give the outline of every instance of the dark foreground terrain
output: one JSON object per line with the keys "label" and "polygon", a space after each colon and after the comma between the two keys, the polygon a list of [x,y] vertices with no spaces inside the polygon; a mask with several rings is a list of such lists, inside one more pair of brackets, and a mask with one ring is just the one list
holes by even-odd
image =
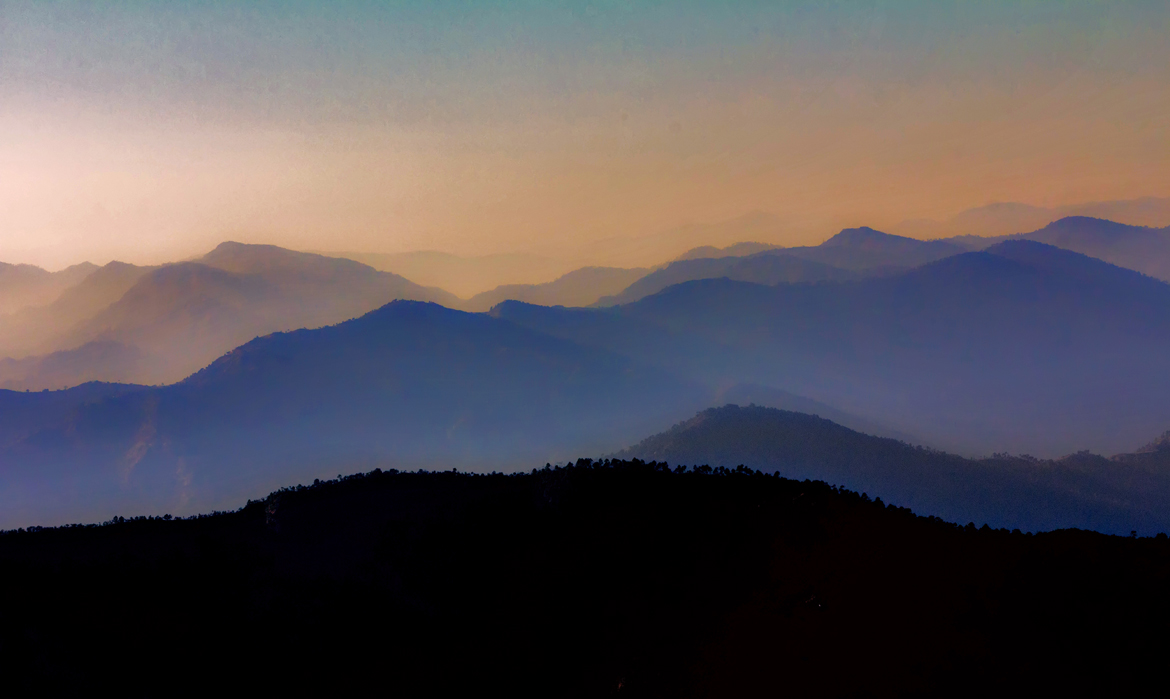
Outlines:
{"label": "dark foreground terrain", "polygon": [[743,470],[679,470],[635,461],[577,465],[519,475],[378,472],[282,491],[234,512],[183,520],[138,518],[95,525],[0,534],[0,664],[8,694],[81,695],[109,687],[131,696],[230,692],[431,695],[492,691],[506,696],[805,696],[1056,694],[1061,692],[1121,695],[1160,685],[1170,610],[1170,542],[1165,538],[1121,538],[1074,530],[1032,535],[949,524],[818,482],[799,482]]}

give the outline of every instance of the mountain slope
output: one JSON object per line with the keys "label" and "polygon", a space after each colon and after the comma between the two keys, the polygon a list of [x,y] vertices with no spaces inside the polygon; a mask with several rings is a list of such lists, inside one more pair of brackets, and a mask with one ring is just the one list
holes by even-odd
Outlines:
{"label": "mountain slope", "polygon": [[782,246],[755,242],[740,242],[723,248],[719,248],[711,245],[700,246],[692,249],[675,258],[673,262],[696,259],[728,257],[743,257],[766,251],[782,249]]}
{"label": "mountain slope", "polygon": [[1106,220],[1086,217],[1067,217],[1054,222],[1043,228],[1015,237],[1044,243],[1077,252],[1146,274],[1164,281],[1170,281],[1170,228],[1148,228],[1121,224]]}
{"label": "mountain slope", "polygon": [[[58,355],[55,360],[42,355],[24,360],[25,374],[16,376],[17,366],[0,367],[0,383],[36,389],[97,380],[154,384],[178,381],[227,351],[255,337],[277,331],[327,325],[351,319],[399,298],[455,304],[459,300],[443,290],[421,287],[401,277],[349,260],[295,252],[272,246],[229,243],[222,244],[198,262],[177,263],[152,270],[112,263],[66,294],[56,303],[22,319],[27,326],[55,331],[50,339],[42,339],[38,349]],[[118,362],[110,363],[108,353],[82,352],[79,347],[125,347]],[[33,369],[55,363],[62,369],[61,352],[70,352],[69,372],[39,373]],[[92,364],[82,360],[87,355],[96,358]],[[136,352],[140,358],[136,365],[131,358]]]}
{"label": "mountain slope", "polygon": [[[258,276],[287,293],[299,295],[301,303],[316,302],[321,308],[310,312],[353,317],[353,309],[362,308],[367,311],[393,299],[405,299],[439,303],[450,306],[459,302],[457,297],[439,288],[421,286],[396,274],[379,271],[367,265],[351,260],[293,251],[269,245],[259,245],[225,242],[200,259],[201,263],[213,268],[240,274]],[[318,294],[326,294],[328,299],[317,299]]]}
{"label": "mountain slope", "polygon": [[605,296],[618,293],[647,274],[650,270],[643,268],[630,269],[599,267],[585,267],[566,274],[551,282],[533,285],[517,284],[500,286],[492,290],[478,294],[458,306],[464,310],[481,313],[506,300],[513,300],[545,306],[563,306],[576,307],[589,306]]}
{"label": "mountain slope", "polygon": [[721,279],[687,282],[622,307],[592,310],[542,309],[506,302],[492,311],[494,315],[577,342],[604,348],[716,385],[752,383],[779,387],[870,419],[877,417],[892,427],[962,454],[1006,450],[1054,456],[1086,448],[1105,453],[1124,452],[1170,422],[1170,407],[1164,398],[1170,387],[1170,285],[1112,265],[1035,242],[1017,241],[996,250],[956,255],[892,277],[834,284],[798,284],[769,287]]}
{"label": "mountain slope", "polygon": [[887,234],[867,227],[843,230],[818,246],[786,248],[783,253],[847,270],[900,269],[912,268],[967,251],[966,247],[947,241],[931,240],[927,241]]}
{"label": "mountain slope", "polygon": [[52,273],[33,265],[21,264],[15,265],[0,262],[0,316],[17,312],[25,308],[40,306],[53,302],[63,292],[70,287],[76,285],[97,269],[97,266],[87,262]]}
{"label": "mountain slope", "polygon": [[50,386],[56,389],[79,385],[81,377],[99,375],[111,382],[129,383],[143,376],[157,376],[165,374],[165,362],[162,358],[150,355],[138,347],[107,341],[93,341],[71,350],[63,350],[47,354],[16,359],[8,358],[0,359],[0,389],[19,390],[42,390]]}
{"label": "mountain slope", "polygon": [[[279,325],[296,312],[293,301],[285,299],[278,288],[259,275],[240,275],[193,262],[163,266],[143,276],[117,301],[91,318],[74,327],[60,342],[64,347],[79,347],[94,342],[123,344],[166,359],[161,373],[136,373],[134,383],[160,383],[178,380],[230,349],[256,336],[278,329],[291,329],[286,325]],[[94,367],[77,376],[79,380],[106,380]]]}
{"label": "mountain slope", "polygon": [[547,460],[603,451],[674,421],[701,405],[707,394],[696,387],[607,352],[586,348],[482,315],[449,310],[437,305],[398,301],[353,321],[325,328],[268,335],[236,349],[179,384],[140,391],[82,407],[60,423],[49,423],[0,453],[3,526],[81,516],[104,517],[131,505],[153,511],[219,507],[293,479],[328,475],[347,464],[370,462],[454,466],[502,467],[515,458]]}
{"label": "mountain slope", "polygon": [[[50,426],[62,425],[74,419],[85,405],[102,402],[113,397],[146,390],[143,386],[95,383],[81,385],[65,390],[30,392],[19,392],[0,389],[0,453]],[[12,467],[12,462],[2,462],[7,467]]]}
{"label": "mountain slope", "polygon": [[867,418],[841,410],[827,404],[785,391],[765,386],[749,384],[738,384],[715,392],[713,405],[735,404],[745,406],[757,406],[819,416],[862,434],[897,440],[915,444],[923,444],[921,440],[914,436],[892,428],[878,420]]}
{"label": "mountain slope", "polygon": [[947,240],[974,250],[981,250],[1004,241],[1015,240],[1028,240],[1043,243],[1089,256],[1166,281],[1170,281],[1170,228],[1154,228],[1122,224],[1103,219],[1081,216],[1062,218],[1034,231],[993,237],[964,236]]}
{"label": "mountain slope", "polygon": [[696,417],[620,452],[617,456],[687,465],[735,466],[742,464],[789,478],[822,480],[953,521],[972,521],[1003,527],[1035,531],[1077,527],[1124,535],[1134,530],[1152,533],[1170,528],[1170,468],[1155,470],[1140,467],[1129,454],[1108,459],[1081,455],[1053,461],[998,456],[990,459],[972,460],[859,433],[813,415],[753,406],[729,405],[700,412]]}
{"label": "mountain slope", "polygon": [[0,317],[0,356],[21,357],[76,348],[76,342],[64,336],[76,325],[93,317],[122,297],[137,281],[155,268],[131,265],[115,261],[98,268],[75,285],[63,291],[57,299],[48,305],[26,309],[6,317]]}

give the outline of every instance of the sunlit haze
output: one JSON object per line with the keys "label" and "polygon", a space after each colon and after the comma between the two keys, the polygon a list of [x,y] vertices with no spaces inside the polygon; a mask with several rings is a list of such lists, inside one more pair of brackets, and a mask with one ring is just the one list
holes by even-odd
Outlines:
{"label": "sunlit haze", "polygon": [[652,235],[687,225],[719,223],[757,211],[776,217],[766,243],[816,244],[847,225],[888,228],[908,219],[945,219],[969,208],[1005,200],[1047,207],[1170,194],[1170,5],[1161,2],[979,3],[926,2],[790,3],[53,3],[0,1],[0,260],[58,268],[85,260],[154,263],[203,254],[223,240],[271,243],[303,250],[379,252],[439,250],[467,256],[518,251],[590,261],[580,250],[594,240]]}

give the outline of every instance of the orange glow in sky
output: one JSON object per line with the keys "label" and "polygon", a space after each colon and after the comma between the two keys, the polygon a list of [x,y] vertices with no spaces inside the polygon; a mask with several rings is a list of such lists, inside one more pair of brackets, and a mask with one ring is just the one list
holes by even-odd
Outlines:
{"label": "orange glow in sky", "polygon": [[945,219],[967,208],[1001,200],[1049,206],[1170,194],[1170,10],[1163,3],[954,3],[874,2],[823,10],[818,4],[612,3],[502,6],[301,4],[216,6],[159,3],[111,8],[0,2],[0,260],[59,267],[84,260],[154,262],[201,254],[226,238],[304,249],[385,252],[432,248],[467,255],[521,250],[570,257],[591,240],[646,234],[763,211],[779,221],[771,243],[816,244],[844,226],[888,227],[915,218]]}

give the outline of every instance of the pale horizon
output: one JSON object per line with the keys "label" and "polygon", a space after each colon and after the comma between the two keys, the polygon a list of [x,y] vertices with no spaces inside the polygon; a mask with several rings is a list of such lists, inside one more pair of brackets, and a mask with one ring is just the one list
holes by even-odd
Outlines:
{"label": "pale horizon", "polygon": [[[366,255],[398,255],[416,253],[435,253],[468,259],[515,256],[528,256],[563,261],[566,265],[595,266],[596,260],[580,256],[572,246],[555,249],[540,245],[494,250],[467,250],[432,248],[368,249],[337,247],[290,246],[279,233],[261,234],[244,231],[224,232],[222,238],[198,236],[198,244],[185,250],[181,248],[165,248],[176,252],[165,251],[136,255],[83,257],[64,262],[40,255],[40,250],[9,249],[6,257],[0,257],[0,264],[33,265],[54,273],[75,265],[90,263],[101,266],[114,261],[146,266],[196,260],[225,242],[275,246],[327,256]],[[743,238],[718,234],[719,228],[755,216],[767,216],[782,228],[784,219],[771,212],[753,210],[732,218],[714,221],[688,222],[661,230],[605,237],[589,242],[598,246],[613,242],[668,237],[685,229],[704,228],[716,230],[715,234],[694,245],[685,242],[673,248],[664,245],[661,257],[648,264],[665,263],[681,252],[702,245],[722,247],[739,242],[758,242],[790,247],[820,244],[847,228],[870,227],[890,234],[925,240],[944,239],[952,236],[946,226],[950,219],[909,218],[879,226],[862,222],[825,230],[820,234],[812,232],[793,241],[783,234]],[[1154,200],[1170,211],[1170,197],[1143,196],[1131,199],[1106,202],[1095,201],[1070,203],[1049,207],[1041,207],[1014,201],[993,202],[955,212],[955,216],[997,205],[1018,205],[1051,210],[1073,209],[1068,215],[1081,215],[1074,210],[1099,204],[1115,204]],[[1136,226],[1163,227],[1159,222],[1140,217],[1115,216],[1109,220]],[[963,233],[990,237],[1010,232],[1025,233],[1033,229],[1005,229],[1001,231],[974,231]],[[918,234],[917,227],[920,223],[938,227],[949,232],[942,235]],[[1166,218],[1165,225],[1170,225],[1170,218]]]}
{"label": "pale horizon", "polygon": [[598,3],[590,6],[306,5],[214,7],[153,3],[72,11],[36,3],[0,2],[0,239],[0,260],[57,269],[84,261],[164,262],[202,254],[224,240],[273,244],[295,249],[377,252],[437,250],[465,256],[512,252],[570,255],[575,247],[610,238],[647,236],[687,225],[712,225],[762,210],[784,222],[780,245],[817,244],[842,228],[867,225],[884,231],[913,219],[943,220],[989,202],[1005,201],[1047,207],[1170,195],[1168,7],[1143,3],[981,6],[900,1],[830,9],[811,4],[711,6]]}

